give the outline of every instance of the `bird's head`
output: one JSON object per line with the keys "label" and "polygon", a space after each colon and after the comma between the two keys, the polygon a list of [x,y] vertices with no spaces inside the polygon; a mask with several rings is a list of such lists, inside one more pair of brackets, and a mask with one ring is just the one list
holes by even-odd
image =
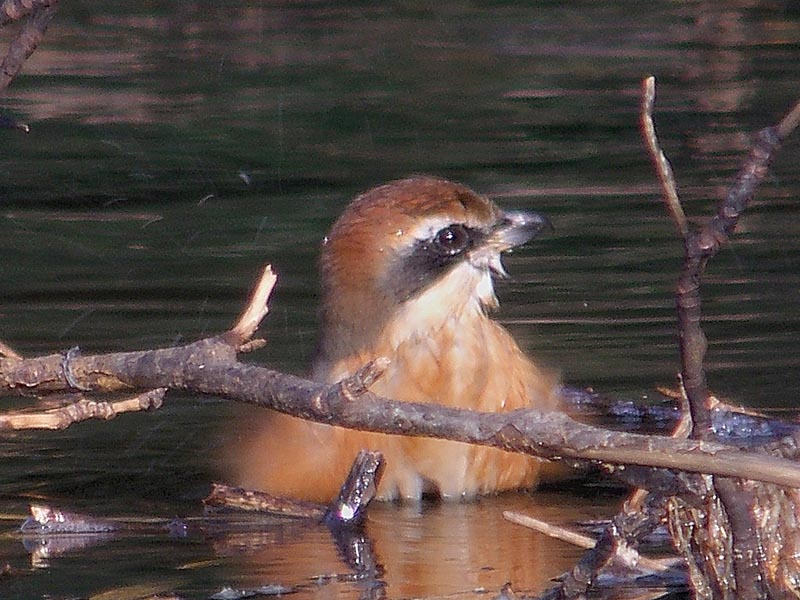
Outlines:
{"label": "bird's head", "polygon": [[416,177],[393,182],[373,189],[357,197],[334,224],[323,244],[321,262],[323,303],[322,308],[323,328],[319,359],[329,362],[355,352],[367,351],[376,345],[378,336],[386,335],[387,325],[402,318],[402,327],[391,327],[394,336],[426,335],[447,321],[472,316],[484,317],[487,310],[498,305],[491,276],[506,274],[501,261],[501,253],[528,241],[550,225],[545,217],[531,212],[504,212],[488,199],[459,184],[433,177]]}

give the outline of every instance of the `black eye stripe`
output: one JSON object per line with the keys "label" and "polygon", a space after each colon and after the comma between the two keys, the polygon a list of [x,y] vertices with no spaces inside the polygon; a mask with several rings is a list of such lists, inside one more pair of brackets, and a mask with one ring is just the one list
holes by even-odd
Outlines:
{"label": "black eye stripe", "polygon": [[487,232],[458,223],[453,223],[442,228],[427,239],[416,240],[407,252],[399,252],[389,268],[383,285],[385,290],[400,301],[404,301],[434,282],[445,272],[463,260],[467,251],[481,244]]}

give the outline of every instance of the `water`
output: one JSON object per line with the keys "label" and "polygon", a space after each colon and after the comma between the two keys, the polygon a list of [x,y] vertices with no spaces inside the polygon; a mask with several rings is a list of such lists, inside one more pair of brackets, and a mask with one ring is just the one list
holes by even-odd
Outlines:
{"label": "water", "polygon": [[[499,286],[503,319],[524,348],[560,370],[566,381],[631,398],[647,397],[657,385],[673,385],[678,368],[672,295],[681,249],[664,209],[638,130],[639,88],[646,73],[658,76],[657,129],[676,170],[687,211],[695,221],[706,216],[736,171],[753,131],[774,122],[796,101],[800,71],[800,21],[793,3],[625,2],[536,3],[496,2],[486,5],[449,1],[434,4],[242,3],[166,2],[116,6],[63,3],[47,35],[4,99],[1,110],[31,124],[31,134],[0,131],[0,338],[28,356],[80,346],[84,354],[170,345],[222,331],[233,323],[264,262],[272,263],[281,277],[264,330],[269,346],[246,359],[304,374],[316,339],[316,263],[318,242],[349,197],[369,186],[411,173],[432,173],[462,181],[510,208],[534,208],[550,216],[556,232],[507,257],[513,279]],[[0,511],[6,514],[2,559],[25,573],[0,583],[3,598],[84,597],[134,584],[205,599],[225,586],[290,585],[306,596],[356,597],[365,594],[321,528],[265,523],[261,538],[198,527],[186,541],[159,534],[132,535],[49,559],[29,572],[30,558],[13,531],[33,498],[105,516],[197,518],[208,482],[219,476],[217,457],[238,410],[219,400],[173,395],[160,412],[80,425],[59,433],[24,432],[1,437]],[[733,242],[709,267],[704,291],[710,383],[716,391],[748,406],[792,410],[800,385],[794,343],[799,331],[798,142],[790,139]],[[523,531],[498,517],[502,509],[529,510],[561,524],[611,513],[619,497],[580,489],[532,498],[516,494],[469,504],[415,507],[377,506],[367,526],[391,597],[480,595],[510,581],[520,590],[540,590],[579,555],[576,550]]]}

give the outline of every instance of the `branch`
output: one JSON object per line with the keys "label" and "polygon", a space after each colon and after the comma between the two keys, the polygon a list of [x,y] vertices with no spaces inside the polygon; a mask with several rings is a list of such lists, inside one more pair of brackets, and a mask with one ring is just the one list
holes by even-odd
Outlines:
{"label": "branch", "polygon": [[[230,341],[242,348],[245,343],[249,342],[262,321],[268,315],[268,301],[277,280],[277,277],[269,264],[264,269],[261,277],[252,295],[247,307],[229,333],[232,337]],[[247,350],[253,349],[252,345],[248,345]]]}
{"label": "branch", "polygon": [[236,349],[222,335],[183,346],[156,350],[90,356],[74,355],[69,364],[70,384],[64,374],[63,356],[57,355],[21,360],[0,358],[0,391],[70,391],[75,383],[96,391],[102,390],[168,388],[218,396],[253,404],[322,423],[385,433],[441,438],[489,446],[545,458],[598,462],[610,465],[637,465],[735,477],[745,472],[760,480],[800,488],[800,465],[792,461],[743,452],[732,446],[704,441],[680,440],[610,431],[582,424],[561,413],[525,409],[502,413],[485,413],[430,404],[400,402],[379,397],[367,391],[358,394],[356,402],[350,387],[337,384],[330,386],[249,364],[236,362]]}
{"label": "branch", "polygon": [[19,354],[12,348],[0,340],[0,356],[4,356],[10,358],[19,360],[23,357]]}
{"label": "branch", "polygon": [[[751,471],[744,466],[731,478],[707,477],[695,479],[696,496],[706,498],[702,506],[685,502],[684,496],[669,499],[669,522],[675,545],[686,559],[696,596],[751,598],[796,596],[796,578],[800,567],[795,550],[797,544],[795,491],[756,482]],[[692,439],[715,440],[712,424],[713,398],[709,393],[703,364],[708,343],[701,326],[700,282],[706,265],[734,231],[741,213],[747,208],[757,188],[767,175],[770,162],[781,143],[800,123],[800,102],[776,126],[763,129],[759,134],[733,185],[711,219],[698,231],[689,233],[671,176],[666,159],[658,148],[651,117],[654,95],[654,79],[645,81],[642,122],[648,146],[665,190],[665,204],[681,230],[685,255],[677,286],[677,299],[683,388],[692,418]],[[787,444],[770,448],[775,454],[797,460],[797,438]]]}
{"label": "branch", "polygon": [[741,213],[748,205],[758,186],[767,175],[770,160],[782,141],[800,122],[800,103],[776,126],[761,131],[735,182],[724,201],[719,204],[715,215],[698,232],[689,232],[669,164],[658,145],[652,123],[652,112],[655,95],[655,79],[650,77],[645,80],[642,107],[642,119],[644,135],[664,190],[664,199],[670,213],[680,229],[684,242],[685,257],[677,286],[677,297],[683,384],[690,408],[693,424],[694,437],[712,436],[711,405],[703,363],[708,343],[700,325],[701,315],[700,279],[708,260],[713,257],[735,228]]}
{"label": "branch", "polygon": [[42,38],[55,12],[58,0],[53,0],[42,2],[30,2],[30,8],[26,7],[24,2],[17,0],[6,0],[0,7],[0,27],[11,20],[18,19],[23,16],[27,16],[26,21],[10,45],[7,53],[0,67],[0,93],[5,90],[20,70],[25,61],[33,52]]}
{"label": "branch", "polygon": [[681,235],[685,239],[688,235],[688,226],[685,214],[678,196],[673,172],[670,164],[658,142],[652,115],[655,101],[655,78],[651,76],[645,79],[643,83],[643,94],[640,120],[644,139],[661,184],[665,202]]}
{"label": "branch", "polygon": [[91,419],[109,420],[122,413],[154,410],[161,407],[167,389],[161,388],[143,393],[127,399],[109,402],[101,402],[83,398],[76,402],[62,407],[41,412],[27,412],[9,413],[0,415],[0,430],[6,429],[11,430],[44,429],[56,430],[65,429],[75,423]]}
{"label": "branch", "polygon": [[[579,532],[548,523],[532,516],[512,511],[503,511],[503,517],[510,522],[526,527],[551,538],[560,540],[587,550],[596,548],[597,540]],[[623,548],[616,544],[609,562],[616,562],[631,569],[643,569],[658,573],[668,572],[680,567],[680,562],[673,558],[663,559],[652,559],[642,555],[634,548]]]}
{"label": "branch", "polygon": [[800,102],[798,102],[781,121],[778,125],[776,131],[778,138],[782,140],[786,139],[800,124]]}
{"label": "branch", "polygon": [[[212,492],[202,501],[207,508],[233,509],[251,512],[263,512],[284,516],[322,521],[332,527],[338,528],[359,526],[363,521],[367,506],[374,499],[383,469],[384,461],[381,453],[362,450],[356,457],[336,499],[327,506],[303,501],[278,497],[264,492],[232,487],[217,483],[212,484]],[[287,465],[286,469],[291,469],[292,465]]]}
{"label": "branch", "polygon": [[5,26],[12,22],[19,20],[40,9],[56,4],[59,0],[3,0],[0,4],[0,27]]}
{"label": "branch", "polygon": [[286,517],[308,519],[320,521],[324,518],[328,507],[318,504],[277,497],[263,492],[234,487],[219,483],[213,483],[209,495],[203,499],[204,506],[210,509],[227,509],[248,512],[261,512]]}

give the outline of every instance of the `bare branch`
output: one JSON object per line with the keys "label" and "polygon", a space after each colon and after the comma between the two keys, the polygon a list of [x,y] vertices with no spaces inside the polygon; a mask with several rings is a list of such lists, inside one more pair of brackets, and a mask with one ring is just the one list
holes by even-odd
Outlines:
{"label": "bare branch", "polygon": [[689,231],[687,220],[678,195],[673,171],[669,162],[659,145],[652,117],[656,93],[655,88],[655,78],[651,76],[645,79],[643,83],[643,93],[641,113],[641,126],[646,145],[656,170],[661,185],[665,203],[682,237],[686,239]]}
{"label": "bare branch", "polygon": [[365,394],[373,383],[382,376],[390,364],[390,360],[385,357],[380,357],[375,360],[370,361],[359,369],[352,375],[344,378],[329,388],[324,395],[319,397],[320,407],[327,407],[329,401],[328,396],[334,402],[341,401],[342,398],[352,402]]}
{"label": "bare branch", "polygon": [[[16,37],[11,43],[7,53],[0,67],[0,93],[5,90],[20,70],[25,61],[33,52],[42,38],[55,12],[57,5],[57,0],[53,0],[48,3],[35,3],[30,10],[30,13]],[[14,1],[3,3],[7,15],[8,6],[13,7],[25,6],[23,2]]]}
{"label": "bare branch", "polygon": [[590,549],[595,546],[596,540],[590,537],[574,531],[562,527],[556,526],[531,516],[512,511],[503,511],[503,517],[508,521],[528,528],[548,536],[565,542],[584,549]]}
{"label": "bare branch", "polygon": [[326,524],[337,527],[358,525],[362,523],[368,506],[376,496],[379,483],[384,469],[385,463],[383,456],[380,452],[361,450],[356,457],[336,499],[332,502],[326,515]]}
{"label": "bare branch", "polygon": [[0,429],[20,430],[35,429],[46,429],[55,430],[64,429],[77,422],[92,419],[109,420],[122,413],[144,411],[160,408],[167,389],[161,388],[144,393],[127,399],[109,402],[100,402],[83,398],[76,402],[66,406],[41,412],[29,412],[9,413],[0,415]]}
{"label": "bare branch", "polygon": [[798,102],[780,122],[777,127],[777,134],[780,139],[785,139],[788,135],[792,133],[797,126],[800,125],[800,102]]}
{"label": "bare branch", "polygon": [[240,347],[246,344],[252,337],[262,321],[268,315],[268,301],[276,282],[277,277],[269,264],[264,269],[257,285],[246,308],[235,325],[229,332],[232,343]]}
{"label": "bare branch", "polygon": [[[572,530],[551,524],[531,516],[511,511],[503,511],[503,517],[508,521],[528,528],[548,536],[585,549],[593,549],[597,543],[595,539]],[[656,572],[664,572],[680,567],[680,562],[674,559],[656,560],[643,556],[632,548],[628,548],[626,552],[615,556],[616,561],[630,568],[641,568]]]}
{"label": "bare branch", "polygon": [[[217,483],[213,484],[212,491],[203,502],[206,507],[232,509],[252,512],[262,512],[284,516],[317,520],[323,520],[330,526],[338,528],[356,526],[362,522],[367,508],[375,496],[385,461],[380,453],[362,450],[356,457],[336,499],[328,506],[274,496],[264,492],[231,487]],[[292,465],[287,465],[286,469],[291,469]]]}
{"label": "bare branch", "polygon": [[4,356],[8,358],[20,360],[24,357],[19,354],[12,348],[8,345],[1,341],[0,342],[0,356]]}
{"label": "bare branch", "polygon": [[3,0],[0,4],[0,27],[23,18],[35,11],[56,4],[59,0]]}
{"label": "bare branch", "polygon": [[644,136],[664,192],[665,203],[684,240],[685,257],[677,287],[677,297],[682,368],[682,380],[692,417],[694,437],[710,436],[711,426],[710,403],[703,363],[707,347],[707,341],[700,324],[701,315],[700,280],[706,263],[718,250],[735,228],[740,214],[746,207],[760,182],[765,178],[772,155],[785,135],[792,131],[800,119],[800,105],[796,106],[781,122],[780,126],[762,130],[736,181],[724,201],[720,203],[714,216],[699,232],[690,233],[676,190],[672,170],[657,141],[652,116],[655,93],[655,78],[649,77],[644,80],[641,121]]}
{"label": "bare branch", "polygon": [[[77,357],[73,359],[71,371],[74,378],[94,390],[129,388],[147,389],[164,387],[214,395],[254,404],[323,423],[387,433],[435,437],[490,446],[546,458],[561,457],[568,460],[593,461],[611,465],[638,465],[736,477],[744,472],[759,480],[800,488],[800,465],[792,461],[740,451],[733,447],[711,442],[680,440],[610,431],[578,423],[562,413],[526,409],[503,413],[485,413],[430,404],[405,403],[381,398],[365,390],[356,403],[336,385],[330,386],[249,364],[237,363],[235,350],[221,337],[202,340],[186,346],[139,352]],[[12,392],[18,388],[68,391],[73,388],[65,381],[61,368],[62,355],[52,355],[38,359],[14,360],[0,358],[0,388]]]}
{"label": "bare branch", "polygon": [[[696,497],[705,498],[702,507],[677,495],[668,501],[668,519],[675,545],[686,559],[690,578],[696,597],[735,598],[796,597],[796,579],[799,565],[795,553],[796,532],[785,537],[773,532],[796,529],[795,503],[786,498],[795,491],[757,482],[748,468],[742,468],[733,478],[701,477],[693,479]],[[692,420],[691,437],[698,440],[712,440],[716,437],[712,425],[712,411],[715,400],[709,393],[703,364],[708,343],[701,326],[700,282],[706,265],[734,231],[741,213],[747,208],[757,188],[767,175],[770,162],[780,143],[800,122],[800,102],[776,126],[763,129],[759,134],[733,185],[711,219],[697,232],[683,232],[685,255],[677,286],[677,299],[682,369],[682,389],[688,402]],[[783,446],[772,448],[771,452],[797,460],[797,440],[793,439]],[[653,81],[650,77],[645,83],[643,112],[652,108]],[[676,197],[666,202],[674,218]],[[652,153],[654,145],[652,131],[646,136]],[[659,167],[659,178],[664,177]]]}
{"label": "bare branch", "polygon": [[49,505],[37,504],[30,504],[30,510],[31,516],[25,521],[20,529],[23,533],[50,534],[79,534],[106,533],[118,529],[118,525],[110,521],[82,514],[66,512]]}
{"label": "bare branch", "polygon": [[288,517],[321,520],[325,515],[327,508],[323,505],[276,497],[263,492],[233,487],[218,483],[213,483],[211,493],[202,501],[205,506],[211,508],[233,509],[248,512],[263,512]]}

